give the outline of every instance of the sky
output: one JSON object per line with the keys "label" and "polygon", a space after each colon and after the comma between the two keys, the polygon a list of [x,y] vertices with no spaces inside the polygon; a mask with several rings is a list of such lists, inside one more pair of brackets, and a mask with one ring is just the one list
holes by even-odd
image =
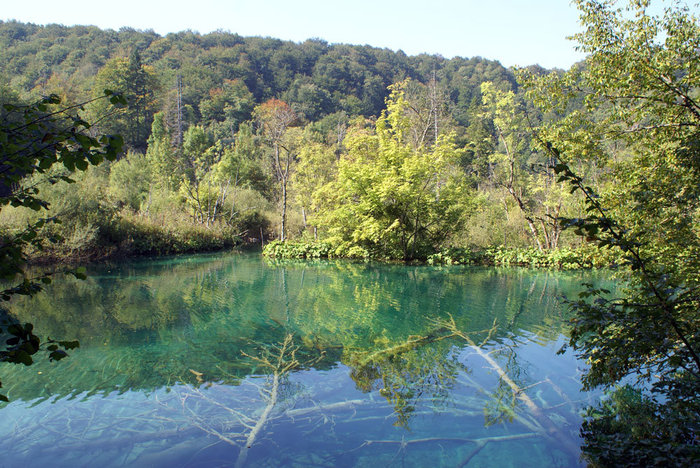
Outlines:
{"label": "sky", "polygon": [[217,30],[229,31],[244,36],[266,36],[299,42],[309,38],[321,38],[330,43],[366,44],[403,51],[409,55],[424,53],[439,54],[447,58],[478,56],[498,60],[506,66],[538,64],[547,68],[567,68],[584,57],[575,50],[575,43],[565,38],[579,31],[577,10],[565,0],[405,0],[400,2],[389,0],[353,0],[347,1],[319,0],[121,0],[117,2],[97,0],[0,0],[0,19],[42,24],[89,25],[118,30],[123,27],[154,31],[162,35],[184,30],[206,33]]}

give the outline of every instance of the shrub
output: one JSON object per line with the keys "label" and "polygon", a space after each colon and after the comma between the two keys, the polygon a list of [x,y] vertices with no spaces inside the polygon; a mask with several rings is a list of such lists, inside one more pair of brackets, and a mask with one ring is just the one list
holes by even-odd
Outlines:
{"label": "shrub", "polygon": [[263,252],[264,256],[272,258],[295,259],[303,259],[326,258],[331,256],[332,249],[330,244],[322,242],[291,242],[273,241],[265,245]]}
{"label": "shrub", "polygon": [[461,248],[448,248],[428,256],[427,263],[433,265],[458,265],[481,264],[503,266],[521,266],[545,268],[570,269],[578,269],[599,268],[615,266],[619,262],[616,254],[608,249],[600,249],[591,245],[585,245],[575,248],[565,247],[554,250],[540,251],[534,248],[516,248],[494,247],[484,250],[473,250]]}
{"label": "shrub", "polygon": [[163,255],[218,250],[233,247],[241,241],[235,232],[230,228],[219,226],[208,228],[204,226],[185,222],[171,222],[167,224],[161,224],[147,217],[123,215],[116,220],[110,228],[111,243],[118,245],[118,252],[123,255]]}

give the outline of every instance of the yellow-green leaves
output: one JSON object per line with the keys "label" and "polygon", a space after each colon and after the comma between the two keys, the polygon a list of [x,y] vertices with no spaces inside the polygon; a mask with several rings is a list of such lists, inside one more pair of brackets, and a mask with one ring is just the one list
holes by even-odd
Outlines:
{"label": "yellow-green leaves", "polygon": [[463,173],[456,168],[461,153],[447,136],[440,139],[440,143],[431,149],[413,148],[405,138],[408,122],[402,112],[405,101],[399,87],[394,87],[385,111],[377,121],[375,133],[368,133],[364,128],[351,133],[346,140],[348,154],[339,161],[337,178],[322,189],[323,199],[319,220],[328,233],[330,242],[336,246],[338,255],[359,254],[370,256],[408,260],[425,257],[431,253],[463,225],[465,215],[471,206],[471,196]]}

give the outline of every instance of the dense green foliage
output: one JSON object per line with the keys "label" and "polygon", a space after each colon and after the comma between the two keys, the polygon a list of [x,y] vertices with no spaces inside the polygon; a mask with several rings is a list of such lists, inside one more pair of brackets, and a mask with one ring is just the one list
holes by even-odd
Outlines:
{"label": "dense green foliage", "polygon": [[[475,249],[451,247],[441,249],[427,256],[424,262],[430,265],[476,265],[517,266],[560,269],[565,270],[577,269],[608,268],[617,266],[621,258],[612,251],[608,250],[599,250],[592,246],[586,246],[577,248],[562,248],[554,250],[542,251],[535,248],[515,248],[495,247],[484,249]],[[284,259],[297,259],[332,258],[340,256],[330,243],[322,242],[286,241],[288,242],[273,241],[263,247],[263,255],[271,258]],[[364,259],[373,259],[368,254]]]}
{"label": "dense green foliage", "polygon": [[[631,2],[626,11],[606,2],[579,0],[585,32],[575,36],[588,56],[585,65],[559,77],[534,80],[532,89],[537,103],[546,111],[559,112],[559,117],[542,130],[543,146],[557,163],[554,171],[576,192],[585,195],[585,215],[568,220],[569,225],[602,248],[619,251],[632,272],[625,296],[612,299],[607,291],[591,287],[569,304],[576,313],[570,343],[591,365],[583,377],[584,387],[613,387],[627,378],[636,378],[640,386],[636,393],[625,387],[614,392],[611,403],[591,412],[582,432],[587,442],[583,450],[590,463],[600,466],[688,466],[700,456],[697,435],[700,428],[700,297],[698,293],[700,264],[699,170],[700,152],[700,78],[696,70],[700,61],[700,25],[697,18],[679,5],[668,9],[659,17],[647,15],[648,2]],[[580,165],[587,160],[607,169],[608,184],[589,185]],[[584,99],[585,107],[578,112],[564,113],[570,101]]]}
{"label": "dense green foliage", "polygon": [[[118,136],[106,136],[94,137],[89,134],[90,125],[77,114],[74,108],[56,107],[61,102],[57,96],[53,95],[26,106],[5,102],[0,113],[0,210],[5,210],[9,207],[28,209],[36,213],[44,213],[49,207],[36,183],[23,183],[24,179],[44,177],[51,185],[59,181],[74,183],[70,176],[75,170],[86,171],[89,165],[96,165],[105,160],[114,160],[122,147],[122,139]],[[33,295],[41,289],[41,285],[51,283],[50,274],[30,275],[25,268],[29,248],[43,249],[45,239],[38,234],[45,225],[60,223],[60,218],[39,215],[37,219],[16,231],[0,231],[0,278],[7,287],[0,292],[0,302],[8,301],[15,295]],[[32,323],[21,324],[8,314],[4,307],[0,307],[0,336],[6,337],[4,347],[0,349],[0,362],[32,365],[34,355],[40,350],[41,340],[33,331]],[[59,360],[66,356],[65,350],[77,347],[77,342],[49,340],[44,344],[50,360]],[[124,97],[105,90],[101,99],[117,104],[125,104]],[[84,271],[72,270],[73,275],[84,278]],[[49,235],[48,240],[55,242],[61,238]],[[0,395],[0,400],[8,401],[4,395]]]}
{"label": "dense green foliage", "polygon": [[[266,38],[247,38],[220,32],[204,35],[188,32],[161,36],[136,30],[104,31],[90,27],[38,26],[4,21],[0,26],[0,86],[23,101],[54,91],[68,104],[92,97],[106,86],[125,95],[128,104],[117,109],[103,100],[86,106],[87,115],[101,132],[123,134],[127,150],[117,162],[85,175],[71,191],[57,185],[43,188],[55,208],[67,208],[69,223],[53,229],[66,240],[41,255],[52,258],[78,257],[92,258],[141,252],[177,252],[270,238],[291,239],[308,235],[331,242],[339,255],[402,259],[423,259],[445,245],[486,247],[506,243],[513,246],[558,246],[544,238],[549,232],[527,229],[526,217],[548,222],[550,201],[535,187],[541,180],[530,166],[537,157],[526,137],[507,161],[497,156],[505,151],[494,122],[501,118],[482,102],[483,93],[519,93],[513,72],[492,61],[422,55],[411,58],[402,53],[365,46],[331,45],[317,39],[298,44]],[[517,199],[509,195],[501,180],[510,167],[530,188]],[[31,215],[11,210],[0,217],[0,224],[12,228],[33,221]],[[212,232],[209,240],[175,241],[191,236],[195,225]],[[356,203],[344,203],[368,186],[375,191]],[[379,174],[368,169],[367,163],[383,167]],[[533,74],[545,72],[533,66]]]}
{"label": "dense green foliage", "polygon": [[373,133],[363,129],[353,129],[346,139],[347,155],[338,165],[338,177],[318,192],[322,214],[318,224],[328,232],[328,241],[336,247],[335,254],[339,256],[384,258],[409,260],[424,258],[442,245],[449,237],[462,229],[472,197],[463,172],[456,167],[461,155],[450,138],[439,137],[432,147],[412,147],[409,138],[411,126],[405,112],[408,106],[401,88],[396,86],[387,102],[387,110],[378,118]]}
{"label": "dense green foliage", "polygon": [[637,466],[641,467],[656,466],[694,466],[698,459],[698,450],[688,440],[688,430],[697,426],[697,413],[685,412],[686,408],[678,408],[671,405],[662,405],[645,395],[641,391],[630,386],[623,386],[611,393],[610,398],[595,408],[589,408],[581,430],[584,440],[582,449],[592,466]]}
{"label": "dense green foliage", "polygon": [[305,259],[328,258],[332,258],[332,248],[330,244],[322,242],[296,242],[288,241],[284,242],[275,240],[265,245],[263,249],[263,255],[267,257],[279,259]]}
{"label": "dense green foliage", "polygon": [[[157,102],[171,110],[176,104],[177,75],[181,75],[183,104],[188,124],[222,122],[235,124],[249,118],[253,107],[271,98],[278,98],[287,102],[308,121],[319,121],[326,116],[343,111],[349,115],[377,116],[383,108],[388,86],[407,77],[426,83],[435,68],[449,89],[449,100],[457,107],[458,123],[469,125],[470,106],[478,102],[478,85],[486,80],[505,85],[515,85],[514,76],[497,62],[478,58],[471,59],[457,58],[448,60],[438,56],[423,55],[410,57],[402,53],[368,46],[332,45],[314,38],[299,44],[270,38],[242,37],[236,34],[218,32],[202,35],[188,31],[160,36],[152,32],[124,28],[119,31],[104,31],[94,27],[39,26],[14,22],[0,23],[0,72],[16,90],[43,92],[57,90],[71,98],[100,88],[93,83],[96,73],[100,80],[121,80],[121,70],[130,73],[138,68],[137,59],[161,84],[156,94]],[[124,84],[135,88],[141,85],[132,82]]]}

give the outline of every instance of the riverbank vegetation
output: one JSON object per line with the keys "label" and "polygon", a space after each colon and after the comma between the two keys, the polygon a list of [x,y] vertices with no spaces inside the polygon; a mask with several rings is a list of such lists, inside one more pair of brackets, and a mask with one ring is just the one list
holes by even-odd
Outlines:
{"label": "riverbank vegetation", "polygon": [[[429,265],[476,265],[517,266],[562,269],[566,270],[575,269],[608,268],[618,265],[623,259],[613,251],[597,249],[593,246],[583,246],[576,248],[568,248],[564,247],[554,250],[540,251],[533,247],[519,248],[506,248],[498,247],[479,249],[457,248],[456,247],[444,248],[427,256],[425,263]],[[262,255],[274,259],[307,259],[334,258],[334,250],[331,244],[324,242],[289,242],[273,241],[265,245]]]}
{"label": "riverbank vegetation", "polygon": [[[540,250],[559,246],[560,226],[548,217],[549,210],[563,213],[575,206],[559,207],[558,195],[537,186],[552,175],[542,178],[533,163],[542,156],[530,147],[531,138],[523,127],[500,132],[498,100],[526,103],[514,72],[491,60],[415,56],[365,46],[331,45],[317,39],[298,44],[266,38],[247,38],[221,32],[204,35],[188,32],[164,36],[134,30],[104,31],[89,27],[38,26],[6,21],[0,25],[0,83],[6,103],[31,103],[44,94],[56,93],[66,107],[111,89],[124,95],[129,103],[119,109],[102,100],[85,106],[82,116],[93,125],[92,131],[124,135],[124,150],[116,160],[83,172],[70,187],[34,179],[28,183],[41,184],[52,214],[60,214],[65,222],[47,229],[44,236],[59,234],[64,240],[32,254],[49,260],[96,259],[116,255],[171,253],[204,250],[277,239],[320,239],[332,243],[336,256],[422,260],[446,247],[534,246]],[[0,213],[2,229],[13,230],[37,219],[37,214],[7,208]],[[507,155],[501,141],[520,138]],[[584,242],[572,235],[561,242],[567,246]],[[548,73],[539,67],[530,67],[534,74]],[[527,102],[537,121],[542,116]]]}

